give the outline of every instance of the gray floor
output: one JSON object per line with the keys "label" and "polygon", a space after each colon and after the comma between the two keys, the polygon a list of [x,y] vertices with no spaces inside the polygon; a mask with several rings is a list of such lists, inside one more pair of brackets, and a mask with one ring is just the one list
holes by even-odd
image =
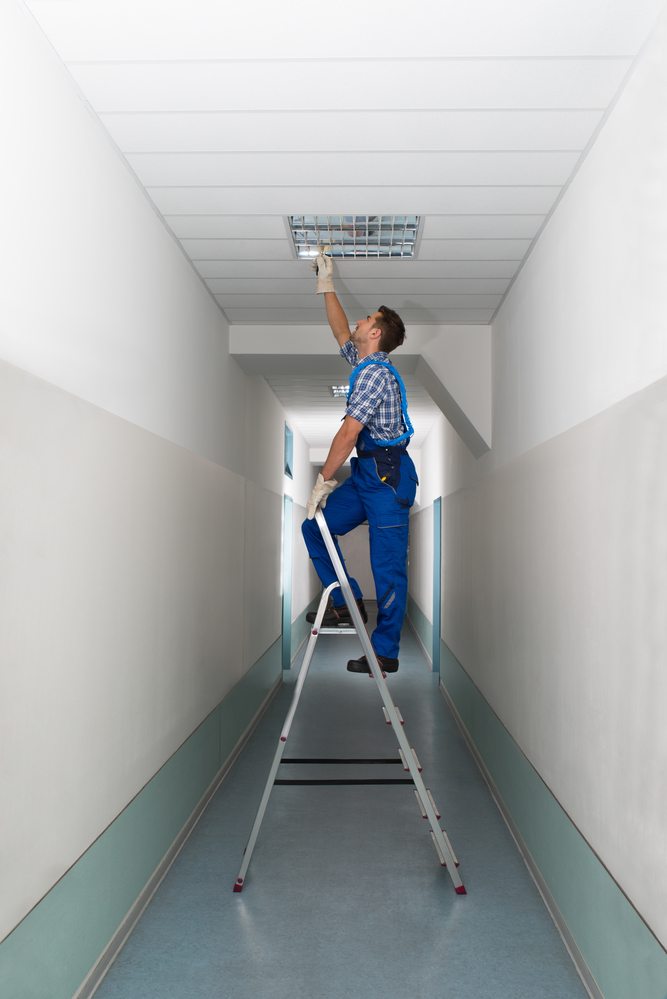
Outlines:
{"label": "gray floor", "polygon": [[[456,896],[447,873],[440,867],[410,786],[347,787],[275,786],[243,893],[231,891],[292,692],[294,671],[195,830],[95,996],[99,999],[335,999],[405,997],[452,999],[581,999],[587,994],[444,703],[416,639],[406,625],[399,673],[388,680],[459,859],[468,895]],[[343,664],[360,649],[356,638],[320,637],[285,756],[395,756],[395,742],[383,718],[378,690],[371,678],[347,674]],[[340,776],[344,768],[282,766],[281,776]],[[354,767],[354,776],[388,776],[389,767]]]}

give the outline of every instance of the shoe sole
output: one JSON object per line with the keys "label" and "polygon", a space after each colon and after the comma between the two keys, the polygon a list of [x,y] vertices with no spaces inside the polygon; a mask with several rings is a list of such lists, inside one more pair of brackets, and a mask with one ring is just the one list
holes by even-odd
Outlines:
{"label": "shoe sole", "polygon": [[[363,675],[372,675],[371,670],[368,668],[359,669],[353,668],[348,665],[347,667],[347,671],[358,674]],[[381,671],[385,674],[393,674],[398,672],[399,667],[388,667],[380,665]]]}

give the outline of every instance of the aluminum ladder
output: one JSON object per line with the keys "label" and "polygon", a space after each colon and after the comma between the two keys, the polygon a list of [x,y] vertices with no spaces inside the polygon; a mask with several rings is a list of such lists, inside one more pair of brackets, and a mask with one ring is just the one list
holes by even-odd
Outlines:
{"label": "aluminum ladder", "polygon": [[[420,763],[405,734],[403,719],[394,703],[365,628],[348,580],[322,512],[317,510],[316,518],[338,579],[324,590],[322,595],[289,710],[282,729],[261,800],[243,856],[241,867],[233,888],[234,893],[242,891],[272,789],[275,784],[355,784],[413,784],[418,805],[423,818],[429,821],[431,838],[441,865],[447,869],[457,894],[464,895],[466,891],[458,870],[458,861],[445,831],[440,825],[440,814],[429,790],[425,787]],[[399,758],[361,759],[283,758],[288,738],[319,635],[324,634],[350,635],[357,633],[382,699],[385,722],[391,726],[399,747]],[[402,764],[403,770],[410,773],[409,778],[376,778],[372,780],[278,780],[277,775],[281,763],[354,764]],[[354,628],[321,628],[329,595],[339,585],[353,621]]]}

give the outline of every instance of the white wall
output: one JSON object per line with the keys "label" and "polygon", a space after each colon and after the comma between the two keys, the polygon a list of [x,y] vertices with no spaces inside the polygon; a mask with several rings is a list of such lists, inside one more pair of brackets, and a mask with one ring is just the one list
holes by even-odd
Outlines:
{"label": "white wall", "polygon": [[228,355],[225,326],[220,311],[185,258],[97,121],[81,102],[68,74],[23,6],[11,0],[0,10],[0,62],[4,147],[12,153],[0,157],[0,180],[3,190],[18,192],[4,201],[0,296],[0,354],[8,361],[133,422],[235,470],[244,472],[243,443],[236,434],[227,431],[243,404],[244,382]]}
{"label": "white wall", "polygon": [[431,505],[421,509],[415,510],[410,519],[410,547],[408,563],[408,584],[409,594],[430,621],[433,616],[433,509]]}
{"label": "white wall", "polygon": [[664,318],[667,313],[667,127],[667,47],[663,22],[588,156],[515,283],[494,324],[494,450],[475,463],[441,422],[422,449],[422,502],[444,492],[443,637],[585,837],[663,943],[667,942],[667,801],[664,794],[667,731],[659,712],[667,700],[665,607],[667,603],[666,553],[667,353]]}
{"label": "white wall", "polygon": [[[283,411],[263,380],[247,377],[228,353],[228,330],[220,312],[102,130],[79,99],[70,78],[21,4],[11,1],[0,5],[0,96],[5,154],[0,159],[0,181],[5,192],[0,287],[0,547],[3,557],[0,641],[2,824],[0,834],[0,938],[10,930],[70,866],[280,634],[280,534],[283,481]],[[311,471],[303,453],[295,470],[300,494]]]}
{"label": "white wall", "polygon": [[244,478],[4,363],[0,365],[0,524],[3,561],[0,590],[3,623],[0,632],[0,726],[3,746],[0,769],[4,815],[0,837],[3,888],[0,904],[0,933],[4,935],[81,854],[229,690],[244,672]]}
{"label": "white wall", "polygon": [[664,330],[667,311],[667,219],[666,202],[667,150],[665,24],[664,18],[622,96],[542,236],[494,322],[495,355],[493,463],[500,464],[610,406],[662,377],[667,369],[667,337]]}
{"label": "white wall", "polygon": [[[319,580],[307,553],[301,532],[301,525],[306,516],[306,507],[316,476],[309,459],[309,448],[304,436],[290,423],[293,434],[294,479],[285,479],[285,492],[293,498],[293,541],[292,564],[292,622],[296,620],[310,604],[321,589]],[[295,654],[297,650],[293,649],[291,653]]]}

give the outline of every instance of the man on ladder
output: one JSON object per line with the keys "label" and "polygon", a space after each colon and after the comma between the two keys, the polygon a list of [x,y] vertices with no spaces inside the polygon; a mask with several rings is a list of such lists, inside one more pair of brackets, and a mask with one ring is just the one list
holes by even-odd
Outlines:
{"label": "man on ladder", "polygon": [[[233,889],[241,893],[274,784],[393,784],[412,783],[422,817],[429,821],[431,837],[441,865],[447,868],[457,895],[467,894],[458,870],[458,861],[445,831],[440,825],[441,816],[430,790],[426,787],[417,755],[407,738],[403,719],[389,692],[384,674],[397,671],[400,635],[407,597],[407,558],[409,510],[415,498],[417,475],[405,448],[412,433],[403,382],[388,358],[388,354],[405,339],[405,328],[398,314],[384,307],[357,323],[352,335],[344,312],[333,289],[332,261],[319,254],[317,291],[324,294],[328,321],[345,358],[353,365],[346,413],[309,500],[303,532],[311,558],[325,588],[321,598],[289,708]],[[390,725],[399,747],[397,758],[292,758],[283,756],[322,625],[343,623],[354,623],[365,655],[347,663],[348,671],[370,674],[375,680],[382,700],[385,722]],[[363,626],[366,617],[359,585],[347,575],[335,536],[346,533],[367,520],[369,524],[371,564],[378,598],[378,625],[370,638]],[[411,778],[312,779],[276,777],[282,764],[400,764]],[[334,476],[356,445],[357,455],[352,461],[352,475],[337,490]],[[333,603],[326,621],[326,601],[329,594]]]}
{"label": "man on ladder", "polygon": [[[308,503],[307,517],[301,529],[315,568],[325,588],[337,579],[314,513],[321,508],[332,536],[344,535],[367,520],[369,525],[370,557],[378,604],[377,625],[370,640],[384,673],[397,672],[400,636],[407,600],[407,564],[409,511],[414,501],[418,478],[406,447],[413,432],[408,415],[404,383],[387,355],[405,340],[405,326],[396,312],[381,305],[378,311],[357,322],[353,333],[334,289],[332,259],[321,253],[316,260],[317,294],[324,294],[327,318],[342,355],[353,367],[345,417],[333,441]],[[352,623],[340,587],[332,591],[332,603],[322,623],[325,627]],[[338,489],[334,476],[356,446],[356,457],[351,458],[352,474]],[[349,672],[370,673],[366,656],[347,662]],[[367,618],[361,591],[356,579],[349,580],[364,622]]]}

